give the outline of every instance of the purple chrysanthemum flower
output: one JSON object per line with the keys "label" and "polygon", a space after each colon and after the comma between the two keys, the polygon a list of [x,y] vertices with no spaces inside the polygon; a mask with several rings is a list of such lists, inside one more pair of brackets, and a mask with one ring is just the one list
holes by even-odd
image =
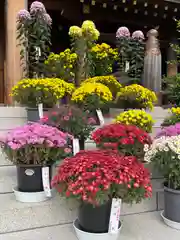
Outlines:
{"label": "purple chrysanthemum flower", "polygon": [[19,149],[24,147],[28,145],[42,145],[50,147],[63,147],[67,145],[68,138],[69,138],[73,137],[67,133],[62,132],[56,128],[46,125],[42,125],[39,123],[35,123],[31,124],[27,124],[23,126],[12,129],[6,136],[3,140],[3,143],[13,149]]}
{"label": "purple chrysanthemum flower", "polygon": [[133,31],[132,38],[135,39],[140,40],[144,40],[144,35],[142,31],[138,30],[134,32]]}
{"label": "purple chrysanthemum flower", "polygon": [[176,124],[171,126],[165,127],[157,133],[156,138],[159,138],[163,136],[169,137],[174,136],[180,135],[180,123],[178,123]]}
{"label": "purple chrysanthemum flower", "polygon": [[116,38],[127,37],[127,38],[130,37],[130,32],[128,28],[126,27],[121,27],[117,30],[116,34]]}
{"label": "purple chrysanthemum flower", "polygon": [[30,9],[30,13],[33,14],[37,14],[35,13],[39,12],[43,14],[47,13],[46,12],[46,10],[44,4],[38,1],[34,1],[31,5]]}
{"label": "purple chrysanthemum flower", "polygon": [[30,20],[31,18],[30,14],[27,10],[23,9],[24,10],[20,10],[17,15],[17,21],[19,22],[23,22],[27,20]]}
{"label": "purple chrysanthemum flower", "polygon": [[43,15],[43,18],[47,25],[50,25],[48,26],[52,25],[52,19],[49,14],[48,15],[47,13]]}

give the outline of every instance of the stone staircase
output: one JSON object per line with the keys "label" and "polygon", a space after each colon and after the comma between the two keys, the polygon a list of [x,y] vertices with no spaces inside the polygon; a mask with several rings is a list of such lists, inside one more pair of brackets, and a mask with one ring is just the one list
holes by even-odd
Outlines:
{"label": "stone staircase", "polygon": [[[72,222],[76,217],[76,212],[77,206],[62,198],[57,193],[51,200],[40,203],[21,203],[16,201],[11,187],[16,186],[16,169],[1,153],[0,158],[0,240],[37,240],[41,239],[48,240],[76,240],[72,227]],[[179,233],[174,233],[173,230],[167,228],[159,219],[159,214],[155,211],[162,210],[163,206],[162,178],[153,169],[152,184],[153,182],[153,196],[151,200],[146,200],[139,204],[135,204],[131,206],[124,204],[122,208],[122,218],[124,225],[122,232],[122,239],[127,240],[156,240],[160,239],[167,240],[170,238],[164,238],[170,235],[172,240],[178,240]],[[7,114],[8,113],[0,110],[0,133],[4,133],[8,130],[16,126],[23,124],[26,120],[25,113],[21,110],[16,109],[16,113]],[[160,124],[167,112],[161,109],[156,108],[152,114],[157,119],[157,123],[155,127],[154,132],[159,128]],[[96,146],[89,140],[86,144],[86,149],[92,149]],[[111,113],[113,116],[118,114],[119,110],[112,109]],[[154,231],[151,231],[151,227],[157,230],[157,237]],[[113,121],[109,118],[106,123]],[[20,115],[17,111],[22,111]],[[6,118],[2,116],[6,114]],[[9,112],[14,110],[10,109]]]}

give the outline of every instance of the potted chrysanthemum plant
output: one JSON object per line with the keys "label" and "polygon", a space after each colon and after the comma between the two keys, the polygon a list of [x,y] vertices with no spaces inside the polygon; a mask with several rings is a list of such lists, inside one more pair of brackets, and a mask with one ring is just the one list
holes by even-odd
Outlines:
{"label": "potted chrysanthemum plant", "polygon": [[148,133],[150,133],[152,132],[152,128],[154,123],[154,121],[152,117],[149,113],[147,113],[143,110],[137,109],[133,109],[131,110],[125,111],[121,113],[116,117],[115,122],[124,124],[129,125],[134,125],[142,129]]}
{"label": "potted chrysanthemum plant", "polygon": [[180,107],[171,107],[173,108],[169,109],[169,114],[170,112],[169,116],[166,117],[161,125],[161,127],[165,127],[169,126],[174,125],[177,123],[180,123]]}
{"label": "potted chrysanthemum plant", "polygon": [[91,133],[94,129],[94,124],[96,124],[96,122],[94,118],[90,117],[88,112],[84,111],[76,106],[70,105],[64,105],[50,110],[41,120],[41,122],[57,127],[60,130],[64,132],[68,132],[70,134],[75,138],[73,139],[77,139],[79,143],[80,150],[84,150],[85,146],[85,142],[89,137]]}
{"label": "potted chrysanthemum plant", "polygon": [[[30,193],[39,193],[40,198],[45,199],[45,197],[51,195],[50,183],[52,175],[52,167],[55,162],[66,157],[70,155],[72,151],[68,144],[69,140],[72,137],[68,134],[62,132],[56,128],[46,125],[42,125],[38,123],[34,123],[15,128],[8,133],[1,141],[1,146],[4,152],[7,157],[12,163],[16,165],[17,173],[17,186],[14,190],[17,197],[22,196],[21,200],[23,201],[29,192],[29,198],[33,195]],[[31,201],[38,201],[36,199]],[[25,200],[29,201],[28,199]]]}
{"label": "potted chrysanthemum plant", "polygon": [[[77,218],[74,222],[74,227],[79,240],[94,239],[101,239],[96,236],[104,237],[104,239],[111,239],[113,233],[115,234],[113,239],[116,240],[121,227],[120,217],[121,207],[121,200],[128,203],[139,202],[143,199],[150,197],[152,193],[152,189],[150,181],[150,175],[148,171],[140,161],[139,162],[135,156],[121,156],[118,151],[96,150],[92,151],[82,151],[76,154],[75,156],[65,159],[58,169],[57,174],[52,181],[52,186],[56,188],[62,195],[69,199],[77,199],[80,204]],[[114,213],[116,217],[115,224],[113,220]]]}
{"label": "potted chrysanthemum plant", "polygon": [[105,125],[102,127],[96,130],[92,133],[92,138],[95,142],[98,148],[103,149],[115,149],[119,151],[121,153],[127,156],[134,156],[138,157],[141,161],[144,161],[144,146],[150,146],[152,142],[151,138],[148,133],[141,129],[133,125],[127,125],[119,123],[112,123],[114,124]]}
{"label": "potted chrysanthemum plant", "polygon": [[85,110],[89,110],[89,115],[96,119],[96,124],[99,125],[103,125],[104,123],[104,119],[101,110],[102,109],[106,106],[107,106],[112,102],[113,98],[112,94],[109,88],[103,84],[94,82],[93,83],[89,82],[83,84],[73,92],[71,100],[75,104],[79,107]]}
{"label": "potted chrysanthemum plant", "polygon": [[12,94],[13,100],[20,104],[22,106],[26,106],[27,111],[27,115],[28,121],[32,121],[35,122],[39,120],[39,119],[43,117],[43,113],[46,112],[57,104],[66,94],[70,94],[70,96],[74,89],[74,85],[70,83],[68,83],[61,79],[55,78],[36,78],[34,79],[23,79],[16,84],[12,89]]}
{"label": "potted chrysanthemum plant", "polygon": [[179,206],[180,200],[180,126],[170,126],[161,130],[163,132],[159,132],[156,139],[155,139],[150,147],[145,149],[146,153],[145,154],[145,160],[151,162],[154,166],[161,173],[164,178],[164,210],[161,214],[166,224],[176,229],[180,229],[180,204]]}
{"label": "potted chrysanthemum plant", "polygon": [[131,85],[121,88],[117,95],[116,101],[119,106],[120,107],[126,110],[131,109],[142,109],[153,110],[154,105],[157,103],[157,98],[156,93],[140,85],[136,84],[131,84]]}

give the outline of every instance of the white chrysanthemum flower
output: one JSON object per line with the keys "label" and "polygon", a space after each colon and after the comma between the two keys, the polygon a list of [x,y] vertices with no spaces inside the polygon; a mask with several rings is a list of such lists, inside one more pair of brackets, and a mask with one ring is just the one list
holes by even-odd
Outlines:
{"label": "white chrysanthemum flower", "polygon": [[122,37],[124,37],[129,38],[130,36],[130,32],[128,28],[126,27],[121,27],[117,30],[116,34],[116,38],[118,38],[118,39]]}
{"label": "white chrysanthemum flower", "polygon": [[149,150],[149,146],[150,145],[146,144],[144,146],[144,152],[147,152]]}
{"label": "white chrysanthemum flower", "polygon": [[139,30],[138,30],[134,32],[133,31],[132,38],[135,39],[140,40],[144,40],[145,39],[144,36],[143,32]]}
{"label": "white chrysanthemum flower", "polygon": [[[176,136],[174,136],[168,137],[164,136],[160,138],[154,140],[150,148],[145,153],[145,162],[146,160],[146,159],[151,161],[151,159],[153,159],[158,152],[161,152],[163,155],[163,152],[167,152],[169,151],[176,155],[177,155],[178,159],[180,159],[180,135]],[[176,156],[171,157],[174,159],[175,157]]]}

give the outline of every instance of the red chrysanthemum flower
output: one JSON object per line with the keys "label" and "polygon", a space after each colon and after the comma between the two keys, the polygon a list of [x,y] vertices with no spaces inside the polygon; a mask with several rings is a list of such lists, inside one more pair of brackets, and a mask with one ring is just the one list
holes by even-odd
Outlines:
{"label": "red chrysanthemum flower", "polygon": [[128,203],[139,202],[144,198],[150,197],[152,193],[152,188],[150,182],[150,173],[141,162],[139,162],[135,156],[120,156],[118,151],[96,150],[94,151],[82,151],[70,158],[66,158],[62,164],[60,165],[57,173],[52,182],[52,186],[56,188],[62,195],[68,198],[75,198],[96,205],[103,203],[114,197],[118,197]]}
{"label": "red chrysanthemum flower", "polygon": [[141,129],[133,125],[126,125],[118,123],[114,123],[112,124],[106,125],[101,128],[98,129],[92,133],[92,138],[100,149],[115,149],[119,151],[121,153],[125,155],[129,155],[136,156],[142,159],[144,155],[144,145],[150,145],[152,142],[151,138],[148,133]]}

